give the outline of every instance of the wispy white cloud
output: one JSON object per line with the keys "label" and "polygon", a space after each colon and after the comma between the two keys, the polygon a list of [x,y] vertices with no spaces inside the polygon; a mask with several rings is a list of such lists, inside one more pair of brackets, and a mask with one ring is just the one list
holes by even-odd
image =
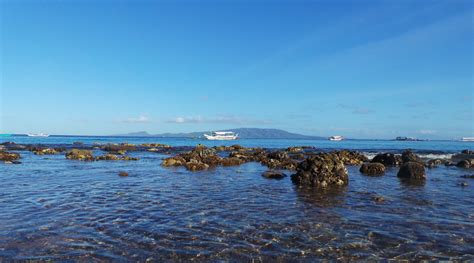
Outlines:
{"label": "wispy white cloud", "polygon": [[231,124],[239,124],[244,125],[252,124],[256,125],[258,124],[262,125],[267,124],[271,124],[272,122],[271,120],[261,119],[255,119],[245,118],[234,116],[219,116],[208,118],[210,117],[195,116],[183,117],[185,116],[180,116],[172,119],[167,120],[166,123],[185,124],[194,124],[199,123],[204,124],[208,123]]}
{"label": "wispy white cloud", "polygon": [[144,115],[141,115],[135,118],[126,118],[128,119],[119,120],[119,122],[124,123],[134,124],[138,124],[141,123],[141,124],[145,123],[149,123],[151,122],[149,118],[148,117]]}

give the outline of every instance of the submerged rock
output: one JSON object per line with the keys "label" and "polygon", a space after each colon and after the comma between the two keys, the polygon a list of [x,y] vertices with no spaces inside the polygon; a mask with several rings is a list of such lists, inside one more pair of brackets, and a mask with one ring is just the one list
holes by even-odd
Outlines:
{"label": "submerged rock", "polygon": [[65,151],[61,148],[32,148],[31,151],[36,155],[52,155],[57,154]]}
{"label": "submerged rock", "polygon": [[167,167],[175,167],[184,165],[186,162],[186,160],[180,156],[176,156],[174,157],[170,157],[163,160],[162,165],[162,166]]}
{"label": "submerged rock", "polygon": [[461,178],[472,179],[474,179],[474,174],[470,174],[472,175],[462,175]]}
{"label": "submerged rock", "polygon": [[4,151],[0,151],[0,161],[8,162],[12,162],[17,160],[20,159],[20,155],[21,154],[8,152]]}
{"label": "submerged rock", "polygon": [[376,176],[383,175],[385,172],[385,167],[383,164],[375,162],[376,163],[366,163],[362,164],[361,169],[360,167],[360,172],[367,175],[372,176]]}
{"label": "submerged rock", "polygon": [[474,151],[467,149],[463,150],[460,152],[463,154],[474,154]]}
{"label": "submerged rock", "polygon": [[92,154],[92,151],[90,150],[73,149],[69,151],[65,155],[67,159],[73,160],[90,161],[94,161],[95,159]]}
{"label": "submerged rock", "polygon": [[322,153],[308,158],[302,162],[297,167],[297,173],[291,176],[292,182],[298,185],[317,187],[327,187],[333,185],[344,185],[348,184],[348,173],[343,163],[336,155],[324,153]]}
{"label": "submerged rock", "polygon": [[282,172],[278,171],[268,170],[261,175],[264,177],[270,179],[282,179],[287,176],[287,175]]}
{"label": "submerged rock", "polygon": [[423,164],[416,162],[406,162],[401,166],[397,175],[397,176],[401,178],[412,179],[424,179],[426,178],[424,166]]}
{"label": "submerged rock", "polygon": [[128,172],[123,171],[119,172],[119,176],[124,177],[126,177],[130,174],[126,173]]}
{"label": "submerged rock", "polygon": [[390,153],[380,153],[382,154],[377,154],[372,160],[371,162],[373,163],[378,162],[376,163],[380,163],[386,166],[397,166],[401,164],[402,162],[401,156]]}
{"label": "submerged rock", "polygon": [[233,157],[227,157],[229,158],[224,158],[221,160],[221,164],[224,166],[237,166],[243,164],[245,161],[239,158]]}

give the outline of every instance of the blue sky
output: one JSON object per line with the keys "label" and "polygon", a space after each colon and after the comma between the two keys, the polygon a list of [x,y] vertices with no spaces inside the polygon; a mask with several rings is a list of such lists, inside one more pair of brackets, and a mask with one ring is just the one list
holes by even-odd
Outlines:
{"label": "blue sky", "polygon": [[198,1],[18,1],[2,0],[1,5],[1,44],[0,132],[7,133],[43,132],[57,134],[105,135],[146,130],[151,133],[200,131],[244,127],[279,128],[294,132],[315,135],[341,135],[360,138],[392,138],[396,136],[412,136],[422,138],[454,138],[474,135],[474,76],[474,6],[472,1],[406,1]]}

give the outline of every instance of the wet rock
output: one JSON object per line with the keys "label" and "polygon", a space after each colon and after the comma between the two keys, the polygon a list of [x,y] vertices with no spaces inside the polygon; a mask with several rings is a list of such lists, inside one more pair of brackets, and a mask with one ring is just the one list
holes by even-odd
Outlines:
{"label": "wet rock", "polygon": [[145,143],[140,145],[141,147],[150,148],[171,148],[171,146],[166,144],[156,143]]}
{"label": "wet rock", "polygon": [[194,159],[193,159],[183,165],[189,170],[192,171],[198,171],[205,170],[209,168],[209,165],[198,161]]}
{"label": "wet rock", "polygon": [[360,167],[360,172],[367,175],[372,176],[376,176],[383,175],[385,172],[385,167],[383,164],[376,162],[374,163],[366,163],[362,164],[361,169]]}
{"label": "wet rock", "polygon": [[292,182],[298,185],[317,187],[327,187],[333,185],[344,185],[348,184],[348,173],[342,161],[336,156],[332,154],[322,153],[315,156],[309,157],[298,165],[297,169],[297,173],[291,176]]}
{"label": "wet rock", "polygon": [[335,151],[330,153],[337,155],[338,158],[346,165],[359,165],[370,160],[364,155],[356,151],[342,150],[340,151]]}
{"label": "wet rock", "polygon": [[95,160],[100,161],[100,160],[113,161],[134,161],[139,160],[139,158],[126,156],[120,156],[113,154],[109,154],[111,153],[101,156],[95,157]]}
{"label": "wet rock", "polygon": [[36,155],[52,155],[57,154],[65,151],[61,148],[32,148],[31,151]]}
{"label": "wet rock", "polygon": [[282,179],[287,176],[287,175],[282,172],[278,171],[277,171],[270,170],[263,173],[262,176],[269,179]]}
{"label": "wet rock", "polygon": [[81,146],[85,144],[82,142],[76,141],[78,142],[73,142],[73,145],[76,146]]}
{"label": "wet rock", "polygon": [[474,159],[465,159],[467,160],[463,160],[457,163],[456,166],[462,168],[474,168]]}
{"label": "wet rock", "polygon": [[0,151],[0,161],[8,162],[12,162],[17,160],[20,159],[20,154],[16,153],[13,153],[4,151]]}
{"label": "wet rock", "polygon": [[444,165],[448,167],[451,166],[455,166],[457,165],[453,162],[451,161],[447,161],[443,164],[446,164]]}
{"label": "wet rock", "polygon": [[460,152],[463,154],[474,154],[474,151],[467,149],[463,150]]}
{"label": "wet rock", "polygon": [[279,161],[283,161],[289,159],[289,157],[287,153],[283,151],[274,151],[276,152],[272,152],[268,153],[267,157],[270,159],[278,160]]}
{"label": "wet rock", "polygon": [[400,156],[390,153],[380,153],[382,154],[377,154],[372,160],[371,162],[373,163],[378,162],[376,163],[381,163],[386,166],[397,166],[401,164],[402,162],[402,160]]}
{"label": "wet rock", "polygon": [[468,183],[466,182],[460,182],[459,181],[458,186],[465,187],[469,186],[468,185]]}
{"label": "wet rock", "polygon": [[288,147],[286,150],[287,152],[292,153],[300,153],[304,151],[302,147]]}
{"label": "wet rock", "polygon": [[243,164],[245,161],[239,158],[234,157],[230,157],[228,158],[224,158],[221,160],[221,164],[224,166],[237,166]]}
{"label": "wet rock", "polygon": [[128,172],[123,171],[119,172],[119,176],[124,177],[126,177],[130,174],[126,173]]}
{"label": "wet rock", "polygon": [[441,159],[432,159],[428,161],[425,164],[426,167],[429,168],[434,168],[445,163],[445,161]]}
{"label": "wet rock", "polygon": [[167,167],[172,167],[183,166],[186,162],[186,160],[180,156],[177,156],[173,157],[167,158],[162,162],[162,166]]}
{"label": "wet rock", "polygon": [[120,144],[107,144],[100,147],[101,150],[114,153],[114,154],[118,154],[122,155],[126,153],[128,151],[136,151],[137,149],[137,147],[133,144],[124,143]]}
{"label": "wet rock", "polygon": [[462,175],[461,178],[472,179],[474,179],[474,174],[470,174],[472,175]]}
{"label": "wet rock", "polygon": [[397,176],[401,178],[412,179],[424,179],[426,178],[424,166],[423,164],[416,162],[406,162],[401,166],[397,175]]}
{"label": "wet rock", "polygon": [[73,160],[90,161],[94,161],[95,159],[92,154],[92,151],[89,150],[73,149],[69,151],[65,155],[67,159]]}
{"label": "wet rock", "polygon": [[424,163],[419,157],[410,150],[407,150],[403,152],[401,156],[401,159],[403,163],[410,162],[415,162]]}
{"label": "wet rock", "polygon": [[18,144],[14,143],[16,142],[5,142],[0,145],[2,145],[8,150],[12,150],[16,151],[27,150],[27,146],[26,145]]}

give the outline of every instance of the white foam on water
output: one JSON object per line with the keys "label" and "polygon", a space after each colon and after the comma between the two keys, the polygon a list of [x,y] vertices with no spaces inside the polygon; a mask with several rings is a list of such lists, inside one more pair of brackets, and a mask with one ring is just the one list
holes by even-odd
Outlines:
{"label": "white foam on water", "polygon": [[[425,154],[420,154],[416,153],[416,155],[423,159],[437,159],[450,160],[454,154],[450,153],[443,153],[437,154],[433,153]],[[366,156],[369,160],[371,160],[379,153],[369,152],[363,152],[362,154]],[[396,154],[399,155],[401,154]]]}

